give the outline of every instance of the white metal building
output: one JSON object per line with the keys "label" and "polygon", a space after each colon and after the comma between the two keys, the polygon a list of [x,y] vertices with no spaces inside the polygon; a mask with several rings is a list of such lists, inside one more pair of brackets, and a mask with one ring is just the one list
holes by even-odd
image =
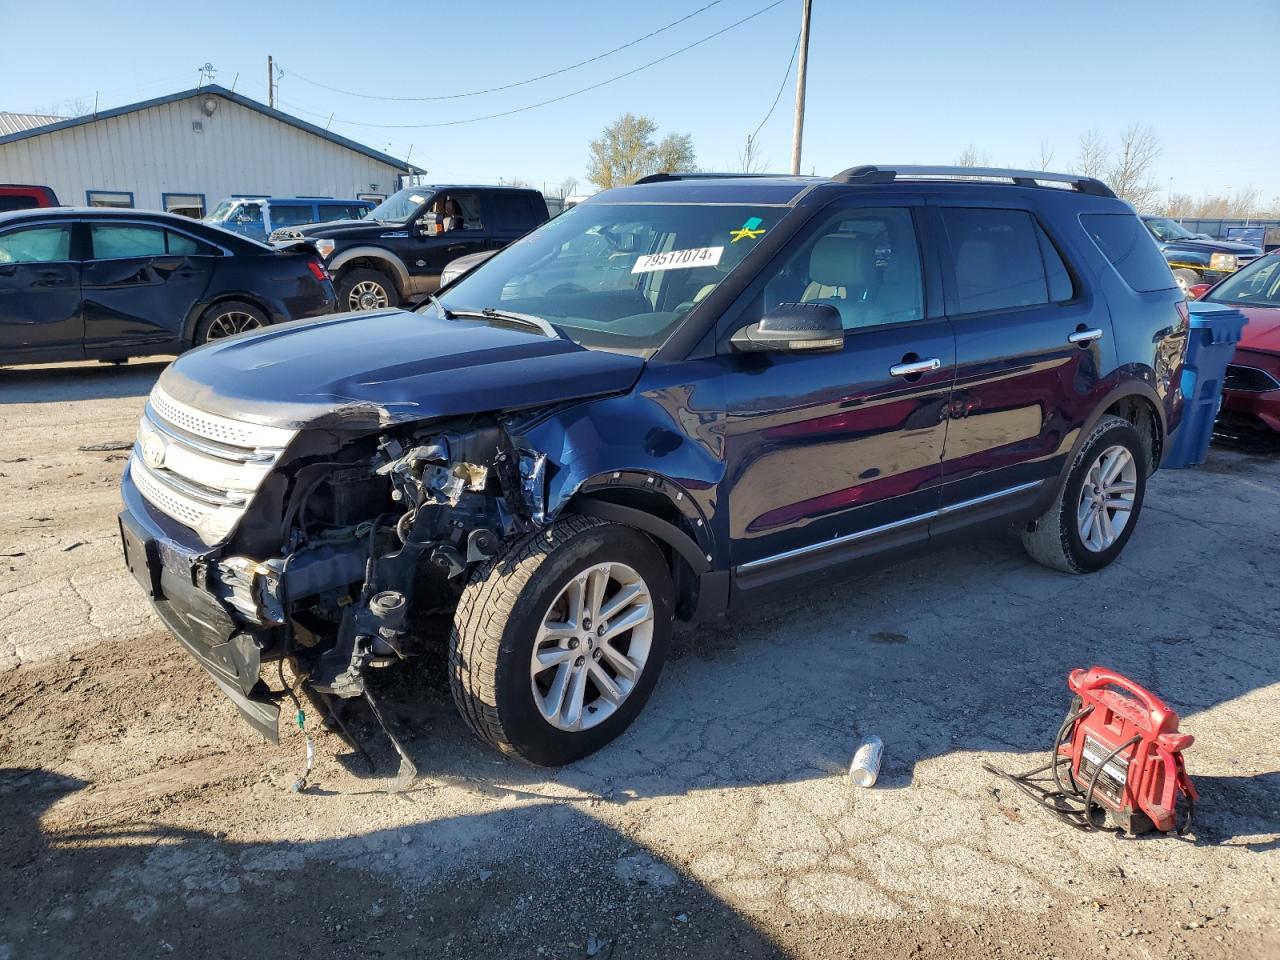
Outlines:
{"label": "white metal building", "polygon": [[89,115],[0,134],[0,182],[51,186],[64,204],[167,210],[200,217],[223,199],[235,195],[297,196],[381,199],[398,189],[399,176],[423,172],[419,168],[213,84],[208,86]]}

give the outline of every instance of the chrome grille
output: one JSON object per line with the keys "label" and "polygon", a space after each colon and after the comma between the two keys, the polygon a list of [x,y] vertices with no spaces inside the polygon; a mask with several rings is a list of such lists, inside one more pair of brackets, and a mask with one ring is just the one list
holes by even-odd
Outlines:
{"label": "chrome grille", "polygon": [[208,546],[222,541],[231,533],[268,474],[272,471],[297,431],[249,423],[203,412],[177,401],[156,386],[148,400],[130,461],[130,473],[139,492],[159,511],[193,529]]}

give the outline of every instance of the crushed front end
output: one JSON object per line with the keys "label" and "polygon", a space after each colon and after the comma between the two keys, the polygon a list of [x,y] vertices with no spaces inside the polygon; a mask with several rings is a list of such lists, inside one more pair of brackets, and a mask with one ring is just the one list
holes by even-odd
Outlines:
{"label": "crushed front end", "polygon": [[320,427],[263,425],[204,412],[169,396],[161,383],[150,396],[122,485],[124,508],[119,519],[125,560],[166,625],[257,730],[273,741],[278,739],[279,701],[287,691],[264,680],[263,664],[288,658],[314,691],[338,698],[367,697],[366,670],[410,657],[427,638],[411,625],[428,613],[451,611],[470,572],[502,551],[510,541],[543,525],[545,457],[523,445],[510,420],[484,414],[371,428],[367,423],[346,427],[339,416]]}

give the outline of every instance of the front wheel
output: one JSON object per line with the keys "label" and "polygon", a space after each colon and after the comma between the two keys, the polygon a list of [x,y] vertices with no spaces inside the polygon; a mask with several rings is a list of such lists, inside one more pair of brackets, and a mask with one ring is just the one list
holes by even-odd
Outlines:
{"label": "front wheel", "polygon": [[519,544],[511,552],[478,568],[465,588],[454,618],[450,652],[451,689],[460,714],[478,737],[503,751],[537,765],[558,766],[590,754],[623,733],[648,700],[667,654],[673,619],[673,587],[666,561],[651,539],[633,528],[572,515]]}
{"label": "front wheel", "polygon": [[349,270],[339,278],[336,285],[337,302],[339,311],[346,312],[368,311],[382,309],[398,304],[399,300],[395,285],[386,275],[377,270],[365,268]]}
{"label": "front wheel", "polygon": [[1104,414],[1081,447],[1053,506],[1021,532],[1023,544],[1032,558],[1049,567],[1071,573],[1093,572],[1107,566],[1119,556],[1135,527],[1144,499],[1148,468],[1141,440],[1133,425],[1121,418]]}

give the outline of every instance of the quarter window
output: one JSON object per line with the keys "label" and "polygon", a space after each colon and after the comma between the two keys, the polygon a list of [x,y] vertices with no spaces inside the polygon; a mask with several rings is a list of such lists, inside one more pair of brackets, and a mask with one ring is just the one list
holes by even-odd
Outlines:
{"label": "quarter window", "polygon": [[1154,241],[1150,232],[1134,214],[1080,214],[1080,221],[1095,244],[1130,287],[1137,291],[1146,292],[1173,288],[1177,285],[1167,262]]}
{"label": "quarter window", "polygon": [[917,240],[911,213],[906,207],[847,211],[825,226],[800,248],[765,286],[764,308],[765,312],[783,302],[827,303],[838,309],[845,330],[917,320],[923,317],[922,275]]}
{"label": "quarter window", "polygon": [[[964,314],[1041,305],[1057,299],[1070,299],[1070,281],[1060,257],[1029,214],[1025,211],[978,208],[945,208],[940,211],[948,238],[955,293],[949,296],[949,313]],[[1055,297],[1050,298],[1050,273],[1054,274]]]}
{"label": "quarter window", "polygon": [[0,237],[0,264],[61,262],[70,260],[70,229],[65,226],[44,226],[13,231]]}

